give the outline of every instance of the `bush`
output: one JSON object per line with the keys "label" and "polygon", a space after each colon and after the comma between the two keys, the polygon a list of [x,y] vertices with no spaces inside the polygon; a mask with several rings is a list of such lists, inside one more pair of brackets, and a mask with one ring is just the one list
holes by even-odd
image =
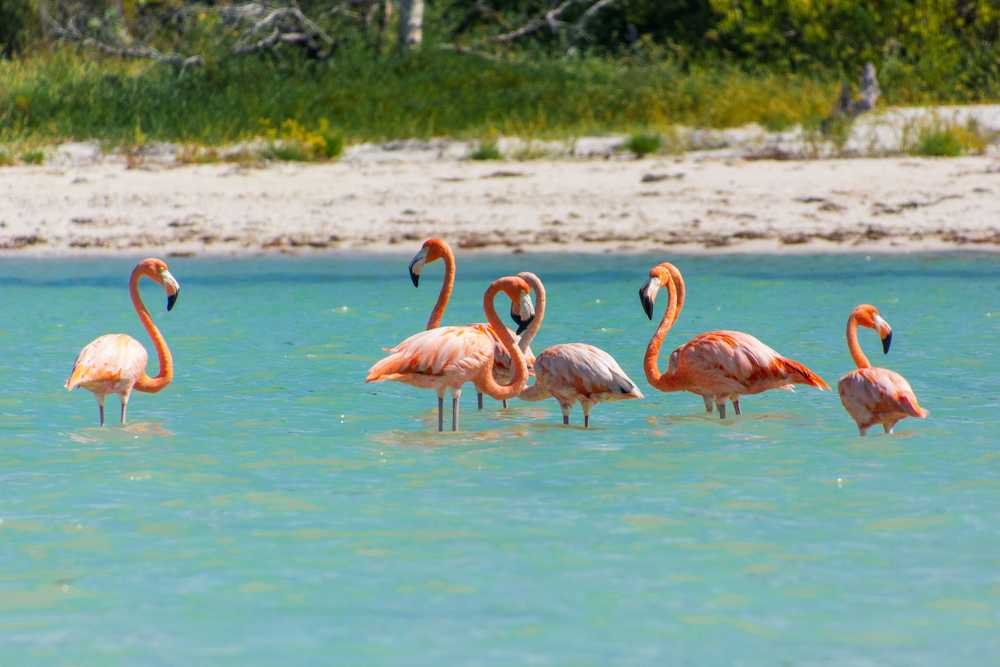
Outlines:
{"label": "bush", "polygon": [[625,143],[624,147],[640,158],[646,155],[658,152],[663,147],[663,138],[660,134],[654,133],[639,133],[631,135]]}
{"label": "bush", "polygon": [[24,50],[28,42],[30,33],[35,26],[35,14],[29,0],[0,0],[0,57],[11,57]]}
{"label": "bush", "polygon": [[468,159],[473,160],[478,160],[482,161],[489,160],[499,160],[503,158],[495,141],[488,141],[486,142],[480,142],[480,143],[476,150],[469,154]]}

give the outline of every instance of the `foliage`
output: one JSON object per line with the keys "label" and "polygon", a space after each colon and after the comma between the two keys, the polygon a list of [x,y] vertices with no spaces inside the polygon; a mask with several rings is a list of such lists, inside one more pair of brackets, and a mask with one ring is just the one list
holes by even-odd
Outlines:
{"label": "foliage", "polygon": [[481,161],[490,160],[501,160],[502,156],[495,141],[485,141],[480,143],[476,149],[468,155],[468,159]]}
{"label": "foliage", "polygon": [[936,121],[911,128],[911,138],[904,139],[904,147],[909,154],[930,157],[953,157],[965,154],[982,154],[993,137],[987,137],[975,122],[961,124]]}
{"label": "foliage", "polygon": [[0,57],[10,57],[24,50],[30,37],[30,31],[34,28],[36,21],[34,8],[28,0],[0,0]]}
{"label": "foliage", "polygon": [[20,160],[26,164],[37,165],[44,163],[45,159],[45,153],[41,150],[35,149],[24,152],[20,156]]}
{"label": "foliage", "polygon": [[663,147],[663,139],[661,135],[657,133],[647,133],[638,133],[631,135],[625,143],[624,148],[632,152],[635,156],[640,158],[657,152]]}

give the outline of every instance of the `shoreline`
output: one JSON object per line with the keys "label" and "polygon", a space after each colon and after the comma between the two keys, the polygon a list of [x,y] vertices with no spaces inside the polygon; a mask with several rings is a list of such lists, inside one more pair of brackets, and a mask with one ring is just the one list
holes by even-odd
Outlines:
{"label": "shoreline", "polygon": [[684,155],[637,160],[513,161],[453,161],[377,163],[284,163],[250,167],[233,164],[177,166],[101,164],[10,167],[0,170],[0,257],[92,257],[123,255],[205,256],[316,255],[343,252],[408,253],[428,236],[442,236],[460,252],[619,253],[672,252],[701,255],[748,254],[898,254],[920,252],[1000,252],[1000,161],[991,157],[939,158],[853,158],[817,161],[768,161]]}

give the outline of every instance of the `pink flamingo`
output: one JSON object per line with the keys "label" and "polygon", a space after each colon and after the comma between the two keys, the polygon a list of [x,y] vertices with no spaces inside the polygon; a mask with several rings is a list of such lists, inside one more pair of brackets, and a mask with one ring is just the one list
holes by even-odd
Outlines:
{"label": "pink flamingo", "polygon": [[[437,300],[431,312],[426,326],[427,330],[439,327],[454,288],[456,265],[454,253],[447,242],[438,238],[432,238],[425,241],[419,251],[412,259],[409,265],[409,274],[414,287],[419,287],[420,276],[424,266],[440,259],[445,263],[444,276]],[[494,375],[498,382],[509,384],[512,377],[511,361],[498,335],[490,329],[495,341],[494,350],[495,354]],[[529,346],[520,346],[526,358],[530,375],[534,358]],[[483,410],[483,393],[477,392],[477,408]],[[516,336],[521,333],[522,329],[511,333]],[[507,401],[503,400],[503,407],[507,408]]]}
{"label": "pink flamingo", "polygon": [[[642,399],[643,395],[610,354],[592,345],[581,343],[567,343],[548,347],[535,358],[535,383],[520,394],[519,398],[528,401],[539,401],[553,396],[558,402],[562,412],[564,425],[568,425],[572,407],[578,400],[584,413],[584,427],[588,428],[591,408],[595,403],[628,399]],[[537,333],[543,320],[546,303],[545,288],[538,276],[529,272],[523,272],[517,275],[534,288],[535,306],[534,315],[530,322],[524,321],[517,309],[512,309],[512,315],[519,325],[528,324],[519,344],[526,347]]]}
{"label": "pink flamingo", "polygon": [[881,422],[886,433],[892,434],[896,423],[907,416],[926,418],[930,413],[921,407],[910,385],[901,375],[889,369],[872,367],[859,345],[857,334],[858,325],[876,330],[880,336],[885,354],[889,353],[892,337],[891,327],[873,305],[861,304],[854,309],[848,319],[846,333],[849,350],[857,368],[843,376],[838,385],[839,394],[844,407],[857,424],[861,436],[866,435],[867,428]]}
{"label": "pink flamingo", "polygon": [[171,275],[165,262],[153,257],[139,262],[132,272],[129,284],[129,292],[140,321],[153,341],[161,369],[156,377],[146,375],[147,352],[140,342],[125,334],[109,334],[101,336],[84,347],[78,355],[65,386],[70,391],[79,386],[92,392],[98,401],[100,426],[104,425],[104,406],[106,395],[113,393],[119,395],[121,402],[121,424],[125,425],[128,400],[133,389],[149,393],[157,393],[170,384],[173,378],[173,362],[171,352],[141,299],[138,288],[140,278],[147,277],[164,287],[167,295],[167,311],[171,310],[176,302],[180,288],[176,279]]}
{"label": "pink flamingo", "polygon": [[712,402],[717,407],[720,418],[725,418],[725,400],[732,401],[736,416],[741,414],[740,396],[778,388],[791,389],[793,384],[806,384],[825,390],[831,388],[822,378],[801,363],[784,357],[751,335],[735,331],[714,331],[700,334],[672,352],[667,371],[661,374],[658,367],[658,357],[664,337],[676,321],[684,302],[685,286],[679,270],[670,263],[664,262],[650,269],[648,283],[640,289],[640,298],[647,316],[651,319],[656,296],[662,285],[668,288],[668,307],[647,348],[644,361],[644,370],[650,385],[664,392],[688,391],[702,396],[707,412],[712,413]]}
{"label": "pink flamingo", "polygon": [[[448,388],[452,393],[452,430],[457,432],[459,423],[459,400],[463,383],[473,382],[478,389],[499,400],[505,400],[518,395],[524,388],[527,378],[527,368],[524,357],[509,331],[503,325],[494,308],[494,299],[501,290],[518,306],[518,311],[530,322],[533,311],[527,283],[518,277],[510,276],[495,280],[484,293],[483,306],[489,325],[448,326],[425,330],[408,338],[390,350],[391,354],[378,362],[369,370],[366,382],[393,380],[419,387],[435,389],[438,396],[438,430],[443,431],[443,396]],[[489,332],[491,326],[512,359],[513,375],[511,383],[501,386],[494,378],[494,333]]]}

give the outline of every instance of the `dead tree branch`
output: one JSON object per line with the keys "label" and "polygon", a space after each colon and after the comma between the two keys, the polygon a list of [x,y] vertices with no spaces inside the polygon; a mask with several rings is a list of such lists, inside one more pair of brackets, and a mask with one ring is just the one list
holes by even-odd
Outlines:
{"label": "dead tree branch", "polygon": [[152,47],[143,45],[137,46],[131,46],[106,42],[85,34],[76,25],[72,18],[64,25],[58,23],[50,18],[46,17],[53,35],[60,39],[77,43],[109,55],[132,59],[144,59],[170,65],[184,70],[189,67],[200,66],[204,64],[204,60],[200,55],[186,56],[175,53],[163,53]]}

